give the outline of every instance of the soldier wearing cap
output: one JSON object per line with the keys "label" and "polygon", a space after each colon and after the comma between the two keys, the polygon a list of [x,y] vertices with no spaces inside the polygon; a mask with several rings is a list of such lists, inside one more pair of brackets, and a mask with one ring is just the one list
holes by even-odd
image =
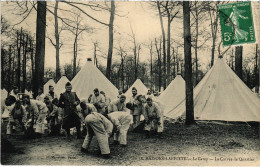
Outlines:
{"label": "soldier wearing cap", "polygon": [[77,131],[77,138],[80,139],[82,138],[80,128],[81,125],[80,118],[77,113],[77,111],[76,107],[80,102],[80,101],[76,93],[75,92],[71,92],[72,88],[72,86],[70,82],[67,82],[65,86],[66,92],[62,93],[59,100],[59,107],[63,108],[64,112],[63,117],[63,121],[62,128],[66,130],[67,136],[68,139],[71,140],[70,129],[71,128],[76,127]]}
{"label": "soldier wearing cap", "polygon": [[108,113],[110,113],[116,111],[121,111],[126,112],[127,110],[125,100],[126,100],[126,96],[124,95],[120,95],[120,98],[118,99],[113,100],[110,104],[108,108]]}
{"label": "soldier wearing cap", "polygon": [[91,98],[90,103],[94,105],[97,109],[98,112],[104,115],[105,113],[105,97],[101,94],[100,94],[98,89],[96,87],[94,90],[94,94]]}
{"label": "soldier wearing cap", "polygon": [[51,85],[49,85],[49,91],[47,95],[48,96],[50,101],[54,100],[53,99],[57,98],[57,95],[54,91],[54,87]]}

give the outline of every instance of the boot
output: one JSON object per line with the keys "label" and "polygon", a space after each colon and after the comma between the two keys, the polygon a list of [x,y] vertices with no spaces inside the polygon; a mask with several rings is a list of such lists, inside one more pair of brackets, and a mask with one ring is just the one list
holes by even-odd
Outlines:
{"label": "boot", "polygon": [[157,135],[158,138],[161,139],[162,139],[162,132],[158,132]]}
{"label": "boot", "polygon": [[84,138],[81,134],[80,127],[75,128],[77,129],[77,139],[84,139]]}
{"label": "boot", "polygon": [[88,152],[87,149],[86,149],[82,147],[81,148],[81,152],[86,153]]}
{"label": "boot", "polygon": [[66,137],[68,141],[71,141],[71,138],[70,129],[66,129]]}
{"label": "boot", "polygon": [[101,156],[105,159],[110,159],[111,158],[110,154],[104,154]]}
{"label": "boot", "polygon": [[119,145],[119,141],[114,140],[113,145]]}
{"label": "boot", "polygon": [[150,138],[150,132],[149,131],[145,131],[145,138]]}

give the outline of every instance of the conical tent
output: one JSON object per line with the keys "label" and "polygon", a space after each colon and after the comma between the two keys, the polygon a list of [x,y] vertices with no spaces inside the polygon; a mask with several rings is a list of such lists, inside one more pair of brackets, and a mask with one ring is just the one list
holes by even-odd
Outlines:
{"label": "conical tent", "polygon": [[8,93],[5,89],[1,89],[1,98],[6,98],[8,94]]}
{"label": "conical tent", "polygon": [[125,95],[128,99],[129,98],[132,96],[132,89],[134,86],[137,90],[137,94],[142,95],[146,95],[148,91],[147,87],[146,87],[140,79],[137,79],[131,87],[126,91]]}
{"label": "conical tent", "polygon": [[56,85],[53,79],[50,79],[44,86],[44,94],[47,94],[49,91],[49,86],[51,85],[55,88]]}
{"label": "conical tent", "polygon": [[164,107],[164,111],[165,113],[169,112],[169,111],[177,106],[185,97],[185,82],[181,75],[177,75],[175,78],[162,93],[159,97],[159,98],[162,103]]}
{"label": "conical tent", "polygon": [[[253,121],[260,122],[260,100],[226,64],[222,59],[218,59],[214,65],[211,69],[197,86],[194,90],[194,111],[195,119],[200,120],[210,120],[233,121],[237,121],[246,122]],[[171,118],[177,118],[181,116],[185,116],[185,98],[183,101],[174,108],[164,115]]]}
{"label": "conical tent", "polygon": [[68,79],[66,76],[62,76],[58,82],[57,83],[54,91],[57,95],[59,97],[61,93],[65,92],[65,84],[70,81]]}
{"label": "conical tent", "polygon": [[116,98],[118,94],[118,90],[103,74],[93,63],[91,60],[88,60],[84,67],[83,67],[73,79],[71,82],[71,83],[73,87],[72,89],[76,92],[79,98],[88,98],[90,94],[93,94],[93,90],[96,88],[100,89],[98,90],[100,91],[104,91],[106,94],[106,96],[112,99]]}

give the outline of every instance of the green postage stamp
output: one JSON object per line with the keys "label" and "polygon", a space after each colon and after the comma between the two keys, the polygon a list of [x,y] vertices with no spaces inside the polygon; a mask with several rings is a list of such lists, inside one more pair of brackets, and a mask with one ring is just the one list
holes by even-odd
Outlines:
{"label": "green postage stamp", "polygon": [[250,1],[246,1],[244,2],[235,3],[223,4],[218,6],[220,21],[222,36],[223,45],[226,46],[232,45],[236,45],[256,42],[255,35],[253,19],[252,10]]}

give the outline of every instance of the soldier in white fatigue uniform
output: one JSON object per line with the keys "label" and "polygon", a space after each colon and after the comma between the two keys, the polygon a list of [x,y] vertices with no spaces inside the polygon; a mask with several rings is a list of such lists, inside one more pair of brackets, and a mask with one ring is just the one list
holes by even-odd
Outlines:
{"label": "soldier in white fatigue uniform", "polygon": [[157,131],[158,135],[158,136],[160,139],[163,131],[163,115],[161,111],[161,109],[157,103],[153,102],[152,98],[147,98],[147,104],[145,104],[144,109],[143,116],[144,114],[145,122],[145,126],[144,130],[146,131],[146,137],[149,137],[150,135],[150,131],[154,129],[155,130]]}
{"label": "soldier in white fatigue uniform", "polygon": [[132,121],[132,116],[127,112],[115,111],[109,114],[108,115],[109,120],[115,125],[116,129],[116,130],[118,132],[114,133],[114,144],[119,144],[119,142],[122,147],[126,147],[127,145],[127,133],[129,128]]}
{"label": "soldier in white fatigue uniform", "polygon": [[108,108],[108,113],[110,113],[116,111],[121,111],[126,112],[127,110],[125,100],[126,100],[126,96],[124,95],[119,95],[121,96],[117,99],[113,100],[110,104]]}
{"label": "soldier in white fatigue uniform", "polygon": [[87,128],[88,131],[84,141],[82,145],[81,151],[83,152],[87,152],[90,146],[90,144],[94,135],[96,135],[101,153],[104,158],[110,158],[110,154],[109,141],[108,142],[109,137],[112,133],[113,128],[113,124],[104,116],[101,114],[97,112],[97,110],[93,104],[89,104],[84,102],[81,102],[80,106],[84,111],[87,116],[86,115],[85,121]]}
{"label": "soldier in white fatigue uniform", "polygon": [[33,110],[33,111],[35,114],[36,125],[36,129],[35,132],[38,133],[43,134],[44,132],[44,125],[45,127],[44,121],[46,120],[46,116],[48,111],[46,104],[40,101],[31,99],[30,98],[27,94],[25,97],[24,95],[24,99],[23,99],[26,105],[26,110]]}

